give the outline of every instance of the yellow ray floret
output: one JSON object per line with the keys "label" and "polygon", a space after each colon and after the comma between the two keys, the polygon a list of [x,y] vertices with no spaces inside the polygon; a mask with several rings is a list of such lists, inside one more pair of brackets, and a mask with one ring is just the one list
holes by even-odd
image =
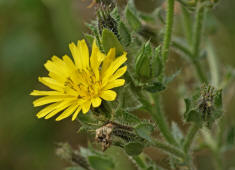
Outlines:
{"label": "yellow ray floret", "polygon": [[73,57],[73,60],[66,55],[61,58],[54,56],[43,65],[48,71],[48,77],[39,77],[39,81],[51,89],[50,91],[43,91],[35,90],[29,95],[38,96],[43,96],[33,102],[34,107],[45,105],[48,105],[37,113],[37,117],[48,119],[58,114],[60,115],[55,119],[58,121],[68,117],[72,115],[72,120],[75,120],[81,110],[84,114],[89,111],[91,106],[95,108],[101,106],[102,100],[111,101],[115,100],[117,93],[111,89],[118,87],[123,86],[126,80],[119,78],[127,71],[127,66],[120,67],[127,61],[126,52],[125,52],[120,56],[116,58],[115,48],[110,49],[107,55],[101,52],[94,41],[92,47],[91,57],[85,40],[80,40],[77,44],[71,43],[69,47]]}

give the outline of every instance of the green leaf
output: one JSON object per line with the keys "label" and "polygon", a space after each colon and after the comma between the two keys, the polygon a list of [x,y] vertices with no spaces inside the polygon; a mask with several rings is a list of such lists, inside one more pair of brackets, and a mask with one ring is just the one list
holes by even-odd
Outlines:
{"label": "green leaf", "polygon": [[171,125],[172,133],[177,142],[180,144],[183,142],[184,136],[181,130],[177,124],[178,123],[172,122],[172,127]]}
{"label": "green leaf", "polygon": [[173,81],[177,75],[178,76],[180,74],[181,70],[179,70],[177,71],[171,75],[167,77],[165,77],[163,83],[164,81],[165,86],[166,85]]}
{"label": "green leaf", "polygon": [[98,170],[113,170],[115,166],[112,160],[110,159],[98,156],[89,156],[88,159],[90,165],[93,169]]}
{"label": "green leaf", "polygon": [[122,45],[124,45],[126,47],[130,45],[131,41],[131,36],[128,30],[123,22],[120,22],[119,29],[120,38]]}
{"label": "green leaf", "polygon": [[115,48],[116,50],[116,52],[117,56],[123,55],[122,54],[124,50],[123,47],[120,43],[116,36],[115,36],[113,32],[107,29],[103,29],[102,36],[102,42],[105,53],[109,53],[108,52],[111,48]]}
{"label": "green leaf", "polygon": [[110,14],[113,19],[119,24],[120,22],[120,16],[118,10],[118,9],[119,8],[115,7]]}
{"label": "green leaf", "polygon": [[142,152],[144,147],[141,143],[137,142],[131,142],[127,144],[124,146],[124,148],[125,150],[128,155],[134,156],[138,155]]}
{"label": "green leaf", "polygon": [[134,31],[136,31],[140,30],[141,26],[141,23],[139,19],[136,15],[135,16],[133,12],[129,7],[129,5],[127,5],[125,12],[126,18],[129,24]]}
{"label": "green leaf", "polygon": [[193,99],[186,98],[188,99],[183,100],[185,101],[186,109],[186,110],[184,114],[184,119],[188,122],[190,122],[201,123],[202,119],[201,113],[198,110],[197,99],[195,96],[193,101]]}
{"label": "green leaf", "polygon": [[130,85],[126,85],[121,93],[120,93],[119,97],[121,97],[120,99],[123,104],[123,109],[129,112],[134,111],[142,107],[143,106],[141,102],[138,99],[138,98],[135,93],[134,94],[132,90],[129,89],[131,88]]}
{"label": "green leaf", "polygon": [[141,121],[138,117],[133,114],[128,112],[129,111],[127,111],[120,110],[116,112],[115,117],[119,122],[125,122],[129,124],[135,125],[141,122]]}
{"label": "green leaf", "polygon": [[142,123],[138,125],[135,127],[136,134],[141,137],[150,142],[151,142],[151,135],[154,130],[154,129],[153,125],[146,123]]}
{"label": "green leaf", "polygon": [[198,123],[201,122],[201,116],[200,112],[197,112],[196,110],[192,110],[186,114],[185,113],[185,117],[186,121],[190,122],[194,122]]}
{"label": "green leaf", "polygon": [[84,36],[90,46],[91,48],[92,46],[93,42],[95,38],[93,35],[85,33]]}
{"label": "green leaf", "polygon": [[148,83],[144,85],[144,89],[152,93],[158,92],[164,90],[166,88],[165,85],[161,84],[163,83],[157,82],[150,82],[152,83]]}

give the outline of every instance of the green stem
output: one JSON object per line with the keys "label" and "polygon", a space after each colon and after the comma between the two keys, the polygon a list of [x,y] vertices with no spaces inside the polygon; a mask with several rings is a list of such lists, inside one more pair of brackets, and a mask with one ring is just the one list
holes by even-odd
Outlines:
{"label": "green stem", "polygon": [[189,153],[188,152],[190,148],[194,138],[198,131],[200,127],[199,125],[195,124],[193,124],[190,128],[187,135],[183,145],[185,153]]}
{"label": "green stem", "polygon": [[166,20],[165,31],[164,38],[163,42],[162,53],[161,52],[163,59],[163,60],[165,64],[168,57],[168,54],[171,40],[173,24],[174,12],[174,0],[167,0],[167,13]]}
{"label": "green stem", "polygon": [[183,17],[184,30],[185,32],[188,44],[190,44],[191,46],[192,42],[192,25],[190,15],[186,8],[183,6],[181,6]]}
{"label": "green stem", "polygon": [[173,145],[178,146],[178,145],[169,128],[169,126],[167,122],[163,112],[162,111],[161,104],[161,100],[159,94],[154,94],[156,95],[152,95],[154,99],[155,105],[150,112],[151,115],[155,121],[159,129],[164,137],[169,143]]}
{"label": "green stem", "polygon": [[196,21],[194,27],[192,47],[192,55],[193,53],[192,61],[196,70],[198,76],[200,81],[203,82],[207,83],[207,80],[203,72],[200,64],[198,59],[200,52],[199,47],[200,49],[200,44],[201,40],[202,32],[204,17],[204,13],[205,9],[202,5],[201,7],[200,1],[197,6],[197,8],[195,16]]}
{"label": "green stem", "polygon": [[185,154],[180,150],[172,146],[161,142],[156,140],[155,139],[152,143],[152,146],[156,147],[162,150],[163,151],[171,154],[182,159],[185,159]]}
{"label": "green stem", "polygon": [[139,157],[141,156],[134,156],[131,158],[133,158],[136,164],[136,166],[137,164],[139,168],[140,166],[140,169],[146,169],[147,168],[144,161]]}
{"label": "green stem", "polygon": [[217,88],[219,88],[219,71],[217,61],[216,54],[215,54],[212,46],[210,42],[208,40],[207,47],[208,57],[207,57],[210,69],[211,79],[211,84]]}
{"label": "green stem", "polygon": [[179,146],[178,145],[173,136],[169,128],[168,124],[166,120],[163,112],[160,105],[160,98],[159,94],[153,95],[152,96],[154,100],[155,107],[147,100],[146,100],[144,95],[142,93],[140,88],[136,87],[132,77],[131,76],[129,72],[128,72],[125,74],[128,80],[130,81],[131,89],[137,96],[139,101],[143,104],[144,108],[150,113],[160,130],[162,134],[169,143],[174,145],[177,146]]}
{"label": "green stem", "polygon": [[191,52],[186,46],[179,42],[173,40],[172,42],[172,46],[174,47],[183,53],[185,53],[183,54],[191,58],[192,57],[192,53]]}

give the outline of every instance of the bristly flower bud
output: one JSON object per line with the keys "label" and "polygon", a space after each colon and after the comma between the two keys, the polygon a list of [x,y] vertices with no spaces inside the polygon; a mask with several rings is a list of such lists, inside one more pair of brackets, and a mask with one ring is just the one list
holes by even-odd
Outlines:
{"label": "bristly flower bud", "polygon": [[150,43],[150,41],[149,41],[144,44],[144,45],[137,56],[135,62],[135,69],[136,77],[138,81],[140,86],[141,86],[146,90],[152,93],[153,93],[164,90],[165,89],[165,85],[164,83],[159,81],[158,78],[162,71],[162,66],[163,64],[161,59],[160,46],[158,46],[155,50],[153,54],[151,46]]}
{"label": "bristly flower bud", "polygon": [[98,11],[98,26],[99,32],[101,35],[104,28],[105,28],[113,32],[118,38],[119,39],[118,29],[118,25],[116,21],[113,19],[108,11],[104,10],[102,10],[102,9]]}
{"label": "bristly flower bud", "polygon": [[119,39],[118,30],[118,26],[117,22],[111,15],[112,10],[114,9],[116,5],[115,4],[112,0],[98,0],[95,2],[99,5],[97,7],[98,25],[99,32],[101,35],[104,28],[111,30]]}
{"label": "bristly flower bud", "polygon": [[184,115],[186,121],[189,121],[201,124],[202,123],[206,123],[207,127],[211,127],[212,123],[222,115],[222,90],[218,90],[214,87],[210,85],[203,85],[200,91],[195,94],[191,99],[185,99],[186,107],[186,111]]}
{"label": "bristly flower bud", "polygon": [[149,40],[142,48],[136,58],[135,63],[135,68],[136,74],[139,80],[144,82],[147,81],[152,78],[151,62],[152,56],[152,51]]}

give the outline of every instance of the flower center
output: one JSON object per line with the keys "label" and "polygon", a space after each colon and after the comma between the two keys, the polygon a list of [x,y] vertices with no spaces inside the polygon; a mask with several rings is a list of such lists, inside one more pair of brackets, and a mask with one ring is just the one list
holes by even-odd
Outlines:
{"label": "flower center", "polygon": [[83,71],[76,70],[75,72],[71,74],[71,76],[67,78],[67,79],[64,83],[65,88],[64,91],[67,94],[72,95],[70,94],[77,96],[78,98],[89,99],[93,98],[98,97],[102,87],[101,82],[102,81],[97,81],[94,73],[90,70],[81,70]]}

